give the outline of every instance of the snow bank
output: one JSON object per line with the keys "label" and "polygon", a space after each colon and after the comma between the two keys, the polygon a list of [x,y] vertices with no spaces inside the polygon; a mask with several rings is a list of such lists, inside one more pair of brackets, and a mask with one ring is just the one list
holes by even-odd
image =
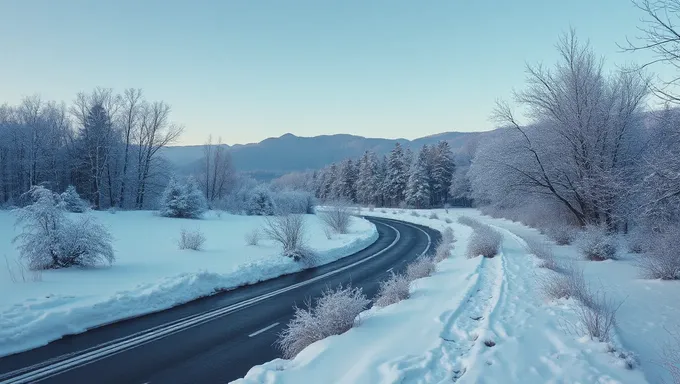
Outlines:
{"label": "snow bank", "polygon": [[[210,213],[205,220],[184,220],[157,217],[151,212],[119,212],[115,214],[93,212],[102,223],[108,226],[115,239],[114,246],[118,260],[112,267],[87,270],[69,269],[43,272],[41,282],[12,283],[7,269],[0,269],[0,356],[9,354],[43,345],[64,335],[82,332],[91,327],[168,308],[213,293],[303,270],[302,264],[281,256],[275,244],[263,239],[258,246],[247,246],[244,236],[263,225],[263,218]],[[355,253],[373,243],[379,237],[375,226],[366,220],[353,217],[349,234],[326,237],[320,220],[311,214],[306,219],[310,246],[317,254],[318,266]],[[14,235],[13,218],[8,212],[0,212],[0,253],[10,259],[18,257],[10,241]],[[207,238],[204,251],[178,250],[177,241],[182,228],[200,230]]]}
{"label": "snow bank", "polygon": [[[522,239],[471,210],[434,210],[438,219],[430,219],[429,211],[419,211],[418,216],[411,215],[411,210],[376,210],[367,214],[392,218],[430,226],[440,230],[448,226],[454,229],[456,240],[451,258],[438,264],[437,271],[433,276],[416,281],[411,290],[411,299],[383,308],[373,308],[362,316],[362,323],[344,334],[325,339],[311,345],[292,360],[278,359],[252,368],[244,378],[236,381],[241,384],[264,383],[270,384],[313,382],[354,383],[439,383],[448,382],[471,383],[544,383],[548,382],[629,383],[645,383],[645,378],[640,370],[628,370],[616,354],[609,352],[609,346],[583,339],[563,325],[574,321],[571,301],[549,306],[542,297],[537,285],[536,274],[547,272],[535,267],[536,259],[528,253]],[[500,255],[492,259],[478,257],[467,260],[465,252],[472,230],[456,222],[460,215],[474,216],[491,225],[503,235]]]}

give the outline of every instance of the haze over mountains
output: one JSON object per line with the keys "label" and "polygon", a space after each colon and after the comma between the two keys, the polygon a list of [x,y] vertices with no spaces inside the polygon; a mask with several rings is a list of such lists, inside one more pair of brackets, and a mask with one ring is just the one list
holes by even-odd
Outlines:
{"label": "haze over mountains", "polygon": [[[311,137],[301,137],[288,133],[279,137],[266,139],[258,143],[240,144],[229,146],[235,170],[248,173],[259,179],[270,179],[290,172],[317,169],[346,158],[358,158],[368,149],[380,155],[388,153],[398,142],[406,148],[416,150],[425,144],[434,144],[441,140],[447,140],[455,153],[470,143],[476,142],[484,132],[446,132],[440,134],[422,137],[413,140],[401,139],[370,138],[346,134],[326,135]],[[189,171],[197,167],[203,155],[204,145],[195,146],[176,146],[163,148],[163,156],[180,171]]]}

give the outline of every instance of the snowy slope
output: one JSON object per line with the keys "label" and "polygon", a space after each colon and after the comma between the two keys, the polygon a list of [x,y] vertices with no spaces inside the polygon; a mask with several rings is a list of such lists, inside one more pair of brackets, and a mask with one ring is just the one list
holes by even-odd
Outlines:
{"label": "snowy slope", "polygon": [[[118,260],[113,266],[88,270],[76,269],[45,271],[38,282],[13,282],[4,260],[0,260],[0,356],[42,345],[66,334],[77,333],[94,326],[171,307],[214,292],[219,289],[227,289],[302,270],[301,264],[280,256],[278,246],[267,240],[262,240],[258,246],[247,246],[244,238],[246,234],[263,225],[263,218],[210,213],[204,220],[185,220],[158,217],[152,212],[137,211],[112,214],[104,212],[91,212],[111,230]],[[310,247],[317,252],[321,265],[349,255],[373,243],[377,237],[375,226],[364,219],[353,218],[350,233],[346,235],[334,235],[327,240],[321,221],[316,216],[308,215],[306,219]],[[13,224],[14,220],[9,212],[0,211],[0,254],[6,257],[11,268],[19,275],[12,261],[18,256],[10,241],[16,233]],[[207,239],[203,251],[178,250],[177,242],[182,228],[189,230],[200,229]]]}
{"label": "snowy slope", "polygon": [[[524,241],[513,233],[491,222],[503,236],[501,255],[491,259],[465,258],[465,248],[471,229],[454,222],[460,214],[480,215],[475,211],[461,210],[437,211],[438,219],[428,219],[429,211],[418,211],[426,216],[414,217],[409,211],[377,210],[372,214],[428,225],[440,229],[447,225],[453,227],[457,240],[451,258],[440,263],[436,275],[417,281],[412,288],[412,298],[384,309],[372,309],[364,313],[360,325],[343,334],[314,343],[291,361],[279,359],[253,368],[240,383],[290,383],[313,382],[360,383],[647,383],[642,371],[626,369],[623,359],[608,351],[607,345],[590,341],[571,331],[575,322],[573,302],[547,303],[537,288],[537,275],[546,272],[535,267],[535,257],[527,254]],[[454,221],[448,225],[442,220],[448,217]]]}

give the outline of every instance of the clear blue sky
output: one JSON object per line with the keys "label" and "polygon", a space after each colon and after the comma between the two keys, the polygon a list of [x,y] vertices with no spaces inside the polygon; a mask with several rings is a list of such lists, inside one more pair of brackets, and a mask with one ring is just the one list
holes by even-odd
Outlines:
{"label": "clear blue sky", "polygon": [[347,132],[366,136],[411,138],[447,131],[475,131],[492,129],[488,117],[496,98],[505,98],[523,83],[525,62],[555,62],[554,44],[559,34],[572,27],[613,65],[632,61],[636,57],[618,52],[617,43],[634,34],[641,14],[626,0],[481,0],[416,1],[412,0],[305,0],[235,1],[85,0],[0,0],[0,102],[18,103],[23,96],[39,93],[44,99],[72,101],[76,93],[100,86],[122,90],[128,87],[143,88],[149,99],[162,99],[172,105],[174,120],[187,126],[181,143],[201,144],[208,135],[221,136],[226,143],[247,143],[289,132],[303,136]]}

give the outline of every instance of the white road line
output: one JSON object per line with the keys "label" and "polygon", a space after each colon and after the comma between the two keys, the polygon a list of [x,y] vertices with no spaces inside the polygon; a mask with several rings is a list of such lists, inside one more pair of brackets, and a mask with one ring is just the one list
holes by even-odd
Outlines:
{"label": "white road line", "polygon": [[[304,281],[224,307],[185,317],[166,324],[155,327],[148,331],[143,331],[133,335],[110,341],[88,349],[78,354],[68,354],[62,359],[50,364],[41,363],[4,374],[1,378],[19,374],[18,376],[0,382],[0,384],[21,384],[38,382],[62,373],[97,361],[102,359],[166,337],[200,325],[240,310],[267,299],[304,286],[362,264],[386,252],[397,244],[401,236],[400,232],[391,225],[380,222],[396,232],[396,237],[390,245],[372,255],[345,266]],[[429,235],[424,231],[428,237],[428,249],[430,244]]]}
{"label": "white road line", "polygon": [[392,268],[388,268],[390,269],[386,270],[386,272],[390,272],[394,269]]}
{"label": "white road line", "polygon": [[269,330],[279,325],[279,322],[276,322],[266,327],[248,335],[251,338]]}

